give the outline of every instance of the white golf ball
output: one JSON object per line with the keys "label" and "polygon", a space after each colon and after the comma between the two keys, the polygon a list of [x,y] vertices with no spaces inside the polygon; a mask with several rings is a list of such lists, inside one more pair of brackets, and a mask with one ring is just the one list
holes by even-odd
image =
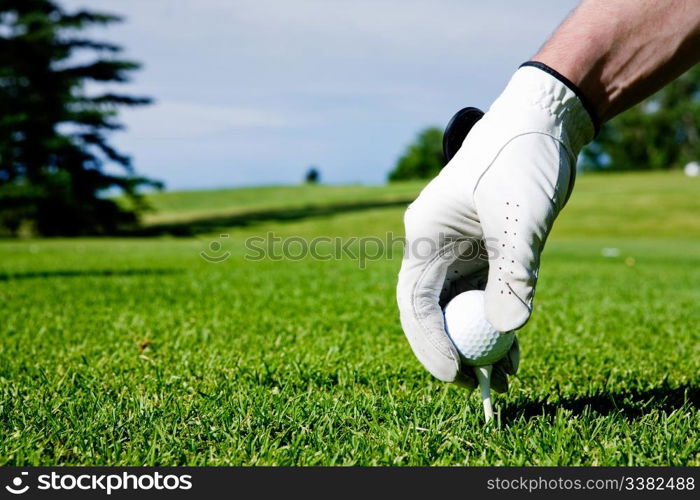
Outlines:
{"label": "white golf ball", "polygon": [[448,303],[444,310],[445,324],[447,332],[460,353],[465,364],[472,366],[481,366],[493,364],[505,356],[513,343],[515,334],[511,332],[502,333],[496,330],[486,319],[484,302],[485,292],[480,290],[472,290],[457,295]]}

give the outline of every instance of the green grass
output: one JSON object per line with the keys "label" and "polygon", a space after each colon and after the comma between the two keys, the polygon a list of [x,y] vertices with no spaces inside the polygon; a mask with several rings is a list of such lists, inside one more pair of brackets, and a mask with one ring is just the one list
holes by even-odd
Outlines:
{"label": "green grass", "polygon": [[146,200],[154,211],[145,215],[145,223],[163,223],[182,222],[209,217],[218,217],[256,211],[266,211],[282,209],[296,209],[312,206],[339,203],[384,202],[413,198],[422,186],[423,182],[409,182],[380,186],[364,186],[360,185],[336,186],[303,185],[297,186],[274,186],[198,191],[182,191],[157,193],[146,196]]}
{"label": "green grass", "polygon": [[[362,270],[356,260],[246,261],[244,239],[271,231],[280,236],[338,236],[402,234],[400,207],[377,208],[281,221],[264,221],[230,229],[223,245],[233,255],[220,265],[206,262],[199,255],[218,234],[187,237],[5,241],[0,246],[0,465],[100,464],[131,465],[152,464],[317,464],[700,465],[700,445],[695,437],[700,429],[700,352],[700,182],[671,174],[581,176],[544,254],[535,315],[520,333],[523,364],[508,394],[495,396],[500,425],[485,432],[478,396],[432,379],[413,357],[398,324],[393,290],[401,254],[370,261]],[[154,205],[169,209],[162,220],[269,209],[413,197],[420,186],[412,184],[379,188],[277,188],[154,196]],[[618,248],[619,257],[603,257],[603,248]]]}

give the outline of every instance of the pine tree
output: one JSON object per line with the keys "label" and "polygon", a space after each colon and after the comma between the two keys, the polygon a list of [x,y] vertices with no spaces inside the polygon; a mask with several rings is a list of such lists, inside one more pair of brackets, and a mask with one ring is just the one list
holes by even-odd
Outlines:
{"label": "pine tree", "polygon": [[[107,92],[90,96],[85,89],[86,82],[127,82],[129,73],[140,67],[136,62],[117,59],[120,47],[109,43],[91,40],[80,36],[80,31],[98,25],[108,25],[121,20],[118,16],[88,11],[66,12],[53,0],[0,0],[0,225],[6,232],[15,233],[28,221],[35,232],[45,235],[71,235],[113,232],[122,225],[136,222],[139,211],[145,207],[138,190],[141,186],[160,187],[160,183],[135,175],[130,158],[108,145],[107,133],[123,128],[116,120],[118,107],[147,105],[151,99]],[[126,208],[105,197],[116,189],[123,191],[132,208]],[[123,175],[105,172],[108,164],[122,166]],[[90,63],[78,63],[85,59],[86,52],[94,55]]]}

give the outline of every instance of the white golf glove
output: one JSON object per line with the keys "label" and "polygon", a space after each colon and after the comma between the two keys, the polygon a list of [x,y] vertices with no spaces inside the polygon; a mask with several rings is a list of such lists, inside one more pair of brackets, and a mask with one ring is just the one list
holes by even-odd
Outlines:
{"label": "white golf glove", "polygon": [[[442,308],[455,295],[470,289],[485,289],[486,318],[497,330],[505,332],[521,328],[530,317],[542,250],[555,218],[567,200],[573,186],[577,156],[581,148],[594,137],[595,129],[593,119],[574,85],[541,63],[527,63],[518,69],[502,94],[470,131],[458,152],[437,177],[427,185],[405,213],[406,249],[398,281],[397,294],[402,326],[415,355],[428,371],[440,380],[476,386],[471,370],[462,370],[458,353],[445,331]],[[507,375],[517,372],[519,355],[516,341],[509,354],[494,366],[492,385],[499,392],[507,391]]]}

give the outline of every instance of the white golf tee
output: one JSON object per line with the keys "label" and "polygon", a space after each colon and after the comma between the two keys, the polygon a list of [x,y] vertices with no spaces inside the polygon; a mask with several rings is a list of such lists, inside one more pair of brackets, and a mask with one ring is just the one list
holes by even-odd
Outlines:
{"label": "white golf tee", "polygon": [[481,391],[485,418],[486,423],[490,422],[493,418],[493,410],[491,402],[490,387],[490,380],[492,369],[492,365],[487,365],[485,366],[474,367],[474,371],[477,377]]}

